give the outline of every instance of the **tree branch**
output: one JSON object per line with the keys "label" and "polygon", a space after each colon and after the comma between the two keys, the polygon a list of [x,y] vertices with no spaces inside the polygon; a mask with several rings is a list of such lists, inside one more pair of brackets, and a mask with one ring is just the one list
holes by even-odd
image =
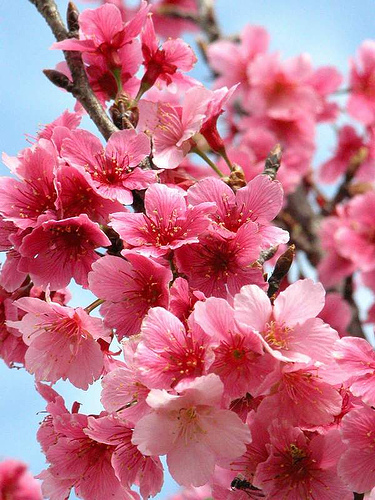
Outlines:
{"label": "tree branch", "polygon": [[[108,116],[92,90],[89,84],[80,53],[71,51],[64,51],[64,55],[72,76],[72,86],[67,89],[82,105],[105,139],[108,140],[112,133],[118,130]],[[76,34],[75,30],[71,32],[66,29],[54,0],[29,0],[37,9],[46,21],[57,41],[61,41],[72,37]],[[71,2],[68,7],[72,10]]]}

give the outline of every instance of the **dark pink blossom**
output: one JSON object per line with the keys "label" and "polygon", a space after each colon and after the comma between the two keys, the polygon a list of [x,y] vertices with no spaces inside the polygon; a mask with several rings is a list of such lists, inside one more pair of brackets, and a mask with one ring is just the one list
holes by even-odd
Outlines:
{"label": "dark pink blossom", "polygon": [[9,459],[0,462],[0,497],[4,500],[42,500],[42,494],[40,484],[30,473],[27,469],[26,464],[17,460]]}
{"label": "dark pink blossom", "polygon": [[112,215],[112,220],[110,224],[119,234],[123,240],[137,248],[138,252],[156,257],[166,254],[169,250],[173,250],[189,243],[198,242],[198,235],[206,229],[210,222],[208,216],[214,209],[214,203],[202,203],[194,207],[188,205],[185,194],[177,189],[170,188],[160,184],[154,184],[147,189],[145,197],[145,206],[146,214],[126,213],[117,213]]}
{"label": "dark pink blossom", "polygon": [[235,236],[231,238],[227,238],[221,235],[220,232],[203,234],[199,239],[199,243],[185,245],[175,251],[176,263],[179,271],[187,275],[191,287],[202,292],[208,297],[213,296],[226,298],[228,294],[234,295],[246,284],[253,283],[264,287],[264,281],[262,271],[255,261],[259,256],[261,240],[261,236],[255,223],[251,221],[239,228]]}
{"label": "dark pink blossom", "polygon": [[269,498],[284,498],[288,500],[300,500],[304,498],[315,498],[321,500],[352,500],[353,493],[343,482],[340,478],[337,471],[337,462],[345,448],[336,429],[324,435],[318,435],[310,437],[302,432],[299,428],[286,426],[275,421],[269,429],[270,437],[270,444],[268,448],[269,457],[266,461],[258,465],[254,479],[254,484],[263,490]]}
{"label": "dark pink blossom", "polygon": [[7,220],[13,221],[15,225],[23,229],[36,226],[39,216],[47,214],[55,214],[55,203],[57,195],[54,182],[55,170],[58,166],[57,159],[46,149],[38,146],[33,149],[25,150],[17,170],[17,174],[20,178],[20,180],[8,177],[4,177],[0,179],[0,210]]}
{"label": "dark pink blossom", "polygon": [[158,457],[151,457],[143,455],[139,452],[136,446],[132,444],[133,429],[130,425],[112,415],[108,415],[100,418],[88,417],[88,426],[85,432],[89,437],[100,443],[115,446],[111,459],[111,463],[117,477],[123,486],[129,487],[136,483],[140,488],[140,492],[143,499],[147,500],[150,496],[154,496],[159,493],[163,484],[163,467]]}
{"label": "dark pink blossom", "polygon": [[159,48],[159,42],[154,31],[153,18],[149,14],[143,29],[141,39],[142,43],[143,63],[146,71],[142,78],[140,90],[145,91],[159,81],[164,81],[168,85],[172,83],[176,77],[184,78],[181,73],[175,73],[179,70],[186,72],[190,71],[197,60],[196,56],[190,46],[180,39],[167,39]]}
{"label": "dark pink blossom", "polygon": [[110,337],[110,332],[104,328],[101,319],[90,317],[83,308],[72,309],[52,302],[48,303],[36,298],[22,298],[15,302],[18,307],[28,313],[18,322],[8,322],[9,326],[15,327],[22,333],[24,341],[28,346],[25,358],[25,367],[30,373],[34,373],[37,381],[43,380],[54,383],[61,378],[64,380],[68,379],[75,386],[84,389],[101,375],[103,368],[103,356],[100,346],[97,341],[100,338],[108,341]]}
{"label": "dark pink blossom", "polygon": [[141,333],[141,341],[138,345],[135,357],[144,383],[148,388],[167,389],[174,387],[181,379],[193,379],[205,374],[212,358],[209,354],[210,337],[203,332],[200,327],[192,322],[185,328],[181,321],[168,311],[159,307],[151,308],[142,324]]}
{"label": "dark pink blossom", "polygon": [[158,306],[167,307],[169,298],[168,291],[168,285],[172,278],[172,274],[170,270],[148,258],[138,254],[126,253],[126,260],[115,256],[106,256],[95,262],[88,277],[90,290],[96,295],[106,301],[100,309],[107,324],[116,330],[119,339],[139,333],[141,323],[149,308]]}
{"label": "dark pink blossom", "polygon": [[46,222],[34,229],[31,233],[24,237],[22,244],[18,250],[24,258],[21,263],[22,270],[29,273],[34,284],[45,287],[49,284],[53,291],[67,286],[72,278],[84,286],[88,286],[87,275],[92,265],[99,257],[95,252],[95,248],[109,246],[111,242],[100,229],[98,224],[91,222],[85,213],[78,216],[59,221],[51,220]]}
{"label": "dark pink blossom", "polygon": [[201,180],[188,190],[188,201],[194,205],[205,202],[216,202],[216,212],[210,216],[217,227],[224,236],[229,236],[250,221],[257,223],[262,239],[262,247],[268,247],[288,242],[289,236],[285,231],[270,225],[270,221],[274,219],[281,209],[283,201],[283,193],[280,183],[273,181],[267,176],[259,175],[247,183],[246,187],[239,189],[234,193],[231,188],[221,181],[215,178],[209,178]]}
{"label": "dark pink blossom", "polygon": [[77,167],[82,168],[90,174],[93,184],[101,196],[115,200],[128,205],[133,202],[132,189],[144,189],[156,181],[156,174],[151,170],[143,170],[137,166],[150,152],[150,142],[147,136],[142,133],[137,134],[134,130],[123,130],[112,134],[105,148],[97,137],[85,130],[78,130],[71,133],[70,137],[64,140],[62,150],[62,155],[68,162]]}

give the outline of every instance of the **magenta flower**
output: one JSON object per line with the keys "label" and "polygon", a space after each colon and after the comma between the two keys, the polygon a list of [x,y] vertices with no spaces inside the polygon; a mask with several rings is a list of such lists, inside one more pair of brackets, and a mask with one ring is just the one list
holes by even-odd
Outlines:
{"label": "magenta flower", "polygon": [[132,442],[137,445],[140,452],[146,455],[167,455],[167,463],[172,477],[180,484],[186,486],[200,486],[209,481],[214,471],[215,463],[220,458],[232,459],[242,455],[246,449],[246,443],[250,442],[250,432],[247,426],[241,422],[240,418],[231,411],[219,409],[224,386],[217,375],[211,374],[206,376],[198,377],[189,383],[184,383],[176,388],[180,395],[172,395],[163,390],[152,389],[146,401],[154,411],[142,418],[135,426]]}
{"label": "magenta flower", "polygon": [[27,469],[26,464],[16,460],[8,459],[0,462],[0,498],[7,500],[42,500],[42,494],[40,484],[31,474]]}
{"label": "magenta flower", "polygon": [[18,307],[27,313],[20,322],[9,322],[10,326],[17,328],[23,335],[23,340],[28,346],[25,358],[25,367],[30,373],[34,373],[37,381],[44,380],[53,383],[62,378],[64,380],[68,379],[75,386],[84,389],[101,375],[103,367],[103,355],[97,339],[110,340],[110,332],[103,327],[102,320],[97,318],[91,318],[82,308],[72,309],[52,302],[48,303],[36,298],[22,298],[15,302]]}
{"label": "magenta flower", "polygon": [[194,207],[189,206],[182,191],[159,184],[154,184],[147,189],[145,197],[145,204],[146,214],[126,213],[117,213],[112,215],[112,220],[110,224],[119,234],[123,240],[137,248],[137,252],[156,257],[166,254],[169,250],[173,250],[189,243],[198,242],[198,235],[206,229],[209,224],[208,216],[214,209],[214,203],[202,203]]}
{"label": "magenta flower", "polygon": [[59,213],[59,218],[64,219],[75,217],[81,214],[86,214],[92,222],[97,222],[101,224],[106,224],[111,213],[119,211],[126,210],[121,203],[104,198],[96,191],[90,176],[85,172],[80,171],[74,167],[63,165],[56,172],[56,183],[58,195],[56,202],[56,206]]}
{"label": "magenta flower", "polygon": [[240,326],[234,319],[235,311],[224,299],[210,297],[206,301],[195,304],[194,319],[211,338],[211,347],[215,358],[210,364],[208,371],[219,375],[221,380],[224,384],[224,392],[231,400],[242,397],[249,393],[255,396],[262,393],[262,385],[267,376],[274,370],[277,363],[268,353],[264,355],[262,343],[257,335],[249,329]]}
{"label": "magenta flower", "polygon": [[175,73],[179,70],[186,72],[190,71],[193,67],[197,59],[193,51],[190,46],[180,39],[167,39],[159,49],[159,42],[154,30],[153,18],[149,15],[144,26],[141,37],[142,45],[142,51],[144,59],[143,63],[146,70],[141,82],[141,90],[150,88],[159,80],[165,81],[167,85],[171,84],[175,78],[183,78],[182,73]]}
{"label": "magenta flower", "polygon": [[112,134],[105,148],[97,137],[85,130],[78,130],[71,133],[70,137],[63,140],[62,155],[70,164],[83,169],[90,174],[93,184],[101,196],[115,200],[128,205],[133,202],[132,189],[145,189],[152,183],[156,182],[156,173],[150,170],[143,170],[137,166],[150,152],[150,142],[147,136],[142,133],[137,134],[134,130],[123,130]]}
{"label": "magenta flower", "polygon": [[249,285],[242,288],[240,293],[236,295],[234,299],[235,317],[237,321],[259,333],[264,342],[266,349],[278,359],[285,361],[310,362],[311,359],[329,364],[331,363],[331,352],[335,341],[339,338],[337,333],[320,319],[316,317],[323,308],[325,292],[321,284],[305,278],[292,284],[279,294],[272,305],[269,298],[264,291],[254,285]]}
{"label": "magenta flower", "polygon": [[[117,500],[136,500],[138,497],[136,493],[132,492],[126,484],[122,485],[116,476],[111,462],[116,445],[107,445],[99,442],[89,437],[88,419],[86,415],[77,413],[77,408],[70,413],[62,408],[57,395],[56,402],[51,401],[47,406],[47,410],[52,414],[46,417],[47,425],[43,424],[50,434],[51,440],[44,440],[44,451],[50,465],[48,469],[43,471],[38,477],[43,480],[42,489],[44,496],[56,500],[62,500],[68,498],[71,490],[74,486],[77,497],[93,500],[102,500],[108,498],[113,498]],[[55,408],[56,403],[60,406]]]}
{"label": "magenta flower", "polygon": [[288,500],[300,500],[304,498],[315,498],[321,500],[352,500],[353,493],[345,485],[339,477],[337,470],[337,462],[345,448],[341,441],[338,430],[329,431],[326,435],[318,435],[311,437],[306,436],[301,429],[294,427],[288,427],[275,421],[269,429],[270,437],[270,444],[268,448],[269,456],[266,461],[258,465],[254,479],[254,485],[262,489],[269,498],[284,498]]}
{"label": "magenta flower", "polygon": [[151,457],[143,455],[139,452],[136,446],[131,443],[133,432],[132,426],[112,415],[108,415],[100,418],[88,417],[88,426],[85,432],[88,436],[97,442],[113,446],[115,446],[111,459],[111,463],[117,477],[123,486],[131,487],[135,483],[139,486],[141,495],[144,500],[159,493],[163,484],[163,467],[158,457]]}
{"label": "magenta flower", "polygon": [[193,379],[205,374],[208,366],[212,360],[212,356],[208,356],[208,350],[210,339],[194,322],[189,323],[187,330],[179,319],[168,311],[160,307],[151,308],[142,324],[141,333],[141,341],[138,345],[135,357],[144,384],[149,388],[166,389],[173,387],[182,379]]}
{"label": "magenta flower", "polygon": [[85,52],[104,58],[110,70],[122,67],[122,61],[120,55],[121,50],[126,44],[131,43],[134,38],[139,34],[146,19],[147,13],[149,9],[146,2],[142,2],[141,7],[133,19],[125,24],[122,19],[120,10],[115,5],[107,3],[95,9],[85,9],[79,17],[80,33],[80,39],[70,38],[53,44],[51,48],[63,50]]}
{"label": "magenta flower", "polygon": [[172,271],[144,256],[127,253],[126,260],[113,256],[106,256],[95,263],[88,277],[90,290],[96,295],[106,301],[101,308],[106,324],[116,329],[118,338],[128,337],[139,333],[142,320],[150,307],[162,306],[167,307],[169,298],[168,285],[172,278]]}
{"label": "magenta flower", "polygon": [[100,229],[98,224],[91,222],[86,214],[58,221],[50,220],[37,227],[23,239],[19,251],[24,258],[20,264],[21,270],[29,273],[34,285],[45,287],[49,284],[52,290],[60,289],[68,285],[72,277],[80,284],[87,287],[88,283],[87,275],[93,262],[99,258],[94,250],[99,247],[110,246],[111,242]]}
{"label": "magenta flower", "polygon": [[177,249],[175,253],[176,263],[179,271],[187,276],[191,287],[204,293],[207,297],[211,296],[227,298],[228,293],[234,295],[245,285],[251,283],[261,286],[265,286],[262,270],[254,261],[259,257],[261,237],[256,224],[251,221],[239,228],[235,236],[231,238],[224,237],[219,233],[206,233],[199,238],[199,243],[187,245]]}
{"label": "magenta flower", "polygon": [[256,222],[262,237],[262,248],[288,242],[289,236],[287,232],[270,225],[270,221],[274,219],[281,209],[283,201],[283,191],[280,183],[271,180],[268,176],[258,175],[245,186],[234,193],[231,188],[220,180],[213,178],[207,178],[198,182],[188,190],[188,201],[193,205],[205,202],[214,202],[216,206],[216,212],[210,216],[223,236],[230,236],[249,222]]}
{"label": "magenta flower", "polygon": [[55,203],[57,195],[54,182],[55,176],[55,169],[58,167],[57,158],[44,148],[38,145],[33,149],[28,149],[24,151],[22,157],[18,160],[19,164],[16,173],[20,180],[8,177],[2,177],[0,180],[0,210],[7,220],[13,221],[15,225],[23,229],[30,227],[35,227],[38,223],[38,218],[44,214],[46,220],[56,213]]}

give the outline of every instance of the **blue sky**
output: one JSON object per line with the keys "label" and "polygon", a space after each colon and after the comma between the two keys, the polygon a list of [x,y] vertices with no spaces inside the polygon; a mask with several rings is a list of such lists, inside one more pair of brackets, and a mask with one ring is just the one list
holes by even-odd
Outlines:
{"label": "blue sky", "polygon": [[[239,31],[246,22],[265,26],[271,34],[271,49],[278,50],[286,57],[309,52],[315,65],[335,64],[343,73],[347,71],[349,57],[353,55],[363,39],[375,37],[375,4],[373,0],[348,1],[336,0],[289,0],[285,3],[278,0],[216,0],[218,17],[224,33],[230,34]],[[1,123],[0,150],[12,155],[26,146],[24,134],[34,135],[39,125],[50,122],[68,107],[73,108],[72,98],[51,85],[41,72],[43,68],[53,68],[61,59],[60,53],[47,50],[53,40],[49,30],[28,0],[0,0],[0,66],[2,77],[0,83],[0,119]],[[38,473],[44,466],[44,457],[40,452],[35,436],[39,423],[43,418],[44,402],[34,390],[32,377],[22,370],[9,370],[0,360],[0,375],[2,382],[0,402],[0,458],[11,457],[22,459],[29,463],[33,472]],[[76,399],[83,404],[82,410],[88,413],[100,410],[98,402],[99,387],[94,387],[87,393],[70,388],[68,384],[57,384],[58,388],[70,404]],[[319,133],[319,151],[317,157],[319,161],[328,156],[333,143],[332,131],[325,127]],[[76,294],[73,305],[87,305],[91,300],[89,294],[75,289]],[[208,84],[208,72],[199,65],[194,76]],[[158,498],[163,499],[176,488],[170,481]],[[65,10],[68,0],[60,0],[57,4]],[[7,175],[7,169],[1,164],[0,169],[1,175]],[[85,126],[93,131],[93,127],[85,121]]]}

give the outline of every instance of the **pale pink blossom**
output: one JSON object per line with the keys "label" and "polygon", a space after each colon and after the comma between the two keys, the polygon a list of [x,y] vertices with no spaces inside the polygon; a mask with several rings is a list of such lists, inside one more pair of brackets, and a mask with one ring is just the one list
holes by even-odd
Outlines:
{"label": "pale pink blossom", "polygon": [[371,406],[375,406],[375,353],[373,348],[366,339],[347,337],[341,339],[335,343],[333,355],[340,367],[345,371],[347,383],[351,391],[355,396],[359,397],[367,404]]}
{"label": "pale pink blossom", "polygon": [[265,115],[271,118],[281,120],[294,120],[303,114],[315,116],[319,109],[319,100],[315,91],[310,84],[309,80],[313,72],[310,57],[306,53],[281,63],[279,53],[259,54],[247,68],[250,87],[245,103],[247,109],[251,110],[252,114],[259,116]]}
{"label": "pale pink blossom", "polygon": [[315,318],[324,306],[325,291],[320,283],[315,283],[310,279],[303,279],[292,284],[279,294],[272,305],[269,298],[265,292],[255,285],[246,285],[234,298],[235,317],[237,321],[259,333],[267,350],[277,358],[283,361],[291,361],[308,362],[312,360],[331,364],[331,351],[335,341],[339,338],[337,332],[319,318]]}
{"label": "pale pink blossom", "polygon": [[375,412],[370,406],[353,410],[343,417],[341,428],[342,438],[347,447],[339,463],[339,472],[345,482],[349,485],[351,489],[359,493],[368,491],[375,486],[375,471],[373,466],[375,458],[374,444],[375,424]]}
{"label": "pale pink blossom", "polygon": [[350,85],[350,93],[347,105],[348,111],[352,117],[360,121],[366,125],[370,125],[375,119],[375,102],[374,98],[375,88],[374,80],[375,70],[375,40],[365,40],[358,49],[357,56],[357,60],[351,60]]}
{"label": "pale pink blossom", "polygon": [[214,209],[214,203],[202,203],[194,207],[188,205],[185,194],[181,190],[175,189],[159,184],[154,184],[147,189],[145,197],[145,206],[146,214],[136,213],[116,213],[112,215],[112,220],[110,224],[119,234],[123,240],[137,248],[137,252],[156,257],[166,254],[169,250],[173,250],[189,243],[198,242],[198,236],[206,229],[210,222],[208,216]]}
{"label": "pale pink blossom", "polygon": [[225,86],[230,87],[236,84],[241,83],[238,89],[241,94],[248,89],[248,82],[247,67],[254,59],[259,54],[267,52],[269,41],[269,35],[263,27],[257,26],[246,25],[240,35],[239,44],[228,40],[219,40],[209,45],[207,53],[210,65],[219,76],[215,82],[215,88],[219,88]]}
{"label": "pale pink blossom", "polygon": [[22,298],[15,302],[18,307],[27,313],[19,322],[8,322],[9,326],[19,329],[28,348],[25,357],[25,366],[27,370],[35,375],[37,381],[43,380],[54,383],[61,378],[64,380],[68,379],[75,386],[84,389],[101,375],[103,367],[103,357],[100,346],[97,341],[100,338],[109,341],[109,331],[104,328],[101,319],[90,317],[82,308],[72,309],[52,302],[48,303],[36,298]]}
{"label": "pale pink blossom", "polygon": [[167,463],[172,477],[180,484],[186,486],[201,486],[209,480],[214,471],[215,463],[221,458],[231,459],[242,455],[246,449],[246,443],[250,442],[250,431],[232,411],[220,409],[220,403],[223,391],[223,384],[215,373],[206,376],[198,377],[189,383],[185,383],[175,388],[179,395],[172,395],[163,390],[153,389],[146,400],[154,411],[142,418],[135,426],[132,442],[137,445],[140,452],[146,455],[167,455]]}
{"label": "pale pink blossom", "polygon": [[200,129],[205,117],[205,112],[212,93],[207,89],[200,85],[187,90],[184,97],[183,105],[177,107],[166,102],[159,102],[155,103],[150,101],[141,100],[139,104],[140,120],[138,125],[138,129],[151,132],[153,139],[153,161],[158,168],[164,168],[169,169],[177,167],[192,148],[192,144],[191,139]]}

